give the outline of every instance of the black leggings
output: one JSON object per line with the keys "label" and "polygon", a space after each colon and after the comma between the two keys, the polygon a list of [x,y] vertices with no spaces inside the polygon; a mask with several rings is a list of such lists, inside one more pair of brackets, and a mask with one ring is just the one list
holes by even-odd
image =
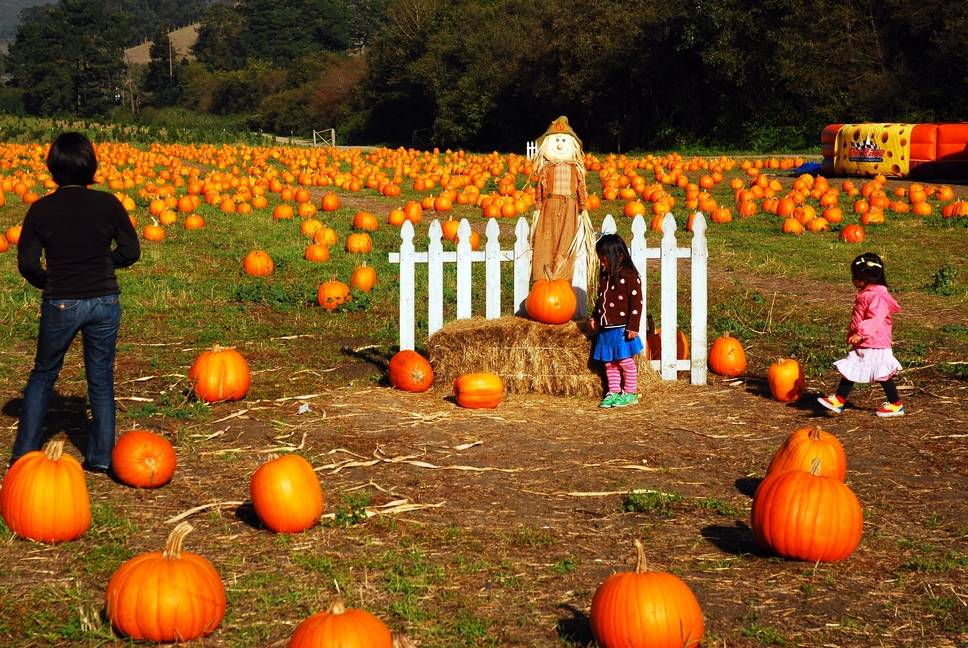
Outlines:
{"label": "black leggings", "polygon": [[[898,390],[892,378],[885,381],[878,381],[883,388],[888,402],[892,403],[896,403],[900,401]],[[843,402],[847,397],[854,386],[854,382],[842,377],[837,389],[836,394]]]}

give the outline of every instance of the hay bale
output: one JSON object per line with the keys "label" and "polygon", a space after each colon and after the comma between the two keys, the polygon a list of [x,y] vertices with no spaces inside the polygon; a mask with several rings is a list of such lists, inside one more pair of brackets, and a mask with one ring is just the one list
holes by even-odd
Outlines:
{"label": "hay bale", "polygon": [[[561,325],[546,325],[522,317],[507,316],[491,320],[479,317],[451,322],[430,337],[427,344],[428,355],[434,370],[436,383],[447,385],[464,373],[482,371],[493,372],[503,378],[507,391],[515,393],[539,393],[557,395],[575,395],[599,397],[605,392],[606,382],[603,363],[591,359],[594,334],[585,320]],[[640,392],[643,386],[660,382],[660,375],[648,366],[644,352],[636,356]]]}

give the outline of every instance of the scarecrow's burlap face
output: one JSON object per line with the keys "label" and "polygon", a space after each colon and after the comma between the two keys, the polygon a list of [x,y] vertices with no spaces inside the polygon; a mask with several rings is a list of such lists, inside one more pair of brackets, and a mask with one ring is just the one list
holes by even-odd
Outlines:
{"label": "scarecrow's burlap face", "polygon": [[573,137],[567,134],[557,134],[549,135],[543,143],[545,149],[544,155],[547,160],[554,163],[575,159],[577,155],[577,143]]}

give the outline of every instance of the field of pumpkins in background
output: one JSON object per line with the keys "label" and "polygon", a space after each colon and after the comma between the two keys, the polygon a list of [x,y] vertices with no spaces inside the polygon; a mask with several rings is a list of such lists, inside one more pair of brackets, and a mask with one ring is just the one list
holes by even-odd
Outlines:
{"label": "field of pumpkins in background", "polygon": [[[397,274],[386,256],[399,247],[399,227],[408,220],[416,225],[418,250],[431,219],[441,219],[445,238],[453,244],[460,218],[472,222],[472,247],[479,247],[487,219],[499,219],[504,236],[535,208],[529,161],[523,155],[456,151],[317,149],[276,146],[100,143],[97,188],[116,194],[142,239],[142,261],[118,273],[124,307],[118,364],[119,381],[151,380],[152,388],[120,402],[119,432],[168,420],[177,443],[190,430],[229,416],[228,402],[262,403],[331,388],[387,389],[387,382],[418,393],[433,387],[442,407],[501,408],[503,389],[495,376],[470,372],[452,387],[432,385],[432,369],[417,353],[396,354]],[[616,216],[620,234],[628,236],[630,218],[640,215],[650,221],[650,246],[661,237],[661,218],[670,211],[685,231],[698,210],[707,216],[713,291],[710,296],[711,382],[752,374],[766,384],[763,401],[796,402],[806,381],[830,377],[829,362],[840,354],[845,326],[773,309],[779,293],[788,307],[801,280],[849,287],[848,261],[868,249],[885,257],[892,287],[901,294],[921,293],[964,300],[968,196],[965,186],[823,177],[789,172],[805,161],[795,157],[746,158],[587,154],[589,208],[596,226],[607,213]],[[862,540],[861,504],[845,483],[846,453],[834,437],[811,426],[795,431],[774,457],[752,507],[751,527],[759,545],[772,554],[809,562],[845,560]],[[179,524],[159,552],[120,559],[104,593],[77,592],[82,609],[100,596],[117,635],[157,642],[203,637],[219,628],[228,603],[219,575],[207,559],[191,552],[190,525]],[[589,600],[591,628],[603,648],[697,645],[703,635],[703,613],[687,585],[675,575],[649,570],[640,544],[635,571],[620,564]],[[18,276],[15,257],[19,226],[29,204],[54,188],[44,166],[45,144],[0,144],[0,279],[8,338],[0,373],[4,402],[15,399],[26,377],[36,335],[39,294]],[[328,506],[317,473],[298,453],[266,458],[258,472],[236,476],[264,527],[284,538],[314,525]],[[408,646],[409,640],[355,605],[336,597],[292,632],[291,646]],[[176,469],[172,445],[158,434],[127,432],[115,462],[122,482],[144,488],[163,488]],[[0,494],[8,532],[47,541],[69,541],[90,528],[91,512],[78,503],[72,523],[55,516],[34,532],[10,522],[14,493],[7,482]],[[209,603],[178,623],[184,601],[168,600],[176,609],[140,610],[134,603],[144,591],[176,587],[179,578]],[[57,442],[34,462],[66,462],[65,474],[43,478],[62,481],[48,512],[84,490],[84,476]],[[930,325],[907,321],[898,353],[906,367],[928,363]],[[635,622],[621,612],[638,597],[667,608]],[[83,396],[83,372],[75,368],[62,374],[57,390]],[[751,290],[730,279],[730,273],[766,275],[773,290]],[[89,618],[84,641],[101,646],[112,639]],[[372,357],[388,362],[387,377],[362,361]],[[495,645],[467,629],[465,645]],[[167,577],[160,565],[183,565],[184,575]],[[835,526],[821,512],[835,508],[843,513]],[[453,296],[453,274],[445,276],[445,295]],[[794,497],[803,501],[802,509],[783,505]],[[232,629],[222,629],[226,645],[233,645]],[[26,554],[32,544],[10,538]],[[836,305],[849,314],[850,301]]]}

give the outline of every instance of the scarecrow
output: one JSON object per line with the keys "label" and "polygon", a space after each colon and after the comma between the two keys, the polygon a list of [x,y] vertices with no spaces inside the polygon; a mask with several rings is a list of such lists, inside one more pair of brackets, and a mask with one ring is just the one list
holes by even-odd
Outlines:
{"label": "scarecrow", "polygon": [[[532,262],[532,281],[543,279],[547,276],[572,280],[577,253],[584,247],[587,267],[586,277],[591,278],[596,275],[597,258],[594,252],[595,236],[587,210],[586,172],[580,140],[570,126],[567,117],[561,116],[552,122],[548,129],[538,140],[533,165],[532,180],[536,182],[535,203],[536,210],[533,214],[531,232]],[[580,305],[585,303],[585,295],[579,294]]]}

